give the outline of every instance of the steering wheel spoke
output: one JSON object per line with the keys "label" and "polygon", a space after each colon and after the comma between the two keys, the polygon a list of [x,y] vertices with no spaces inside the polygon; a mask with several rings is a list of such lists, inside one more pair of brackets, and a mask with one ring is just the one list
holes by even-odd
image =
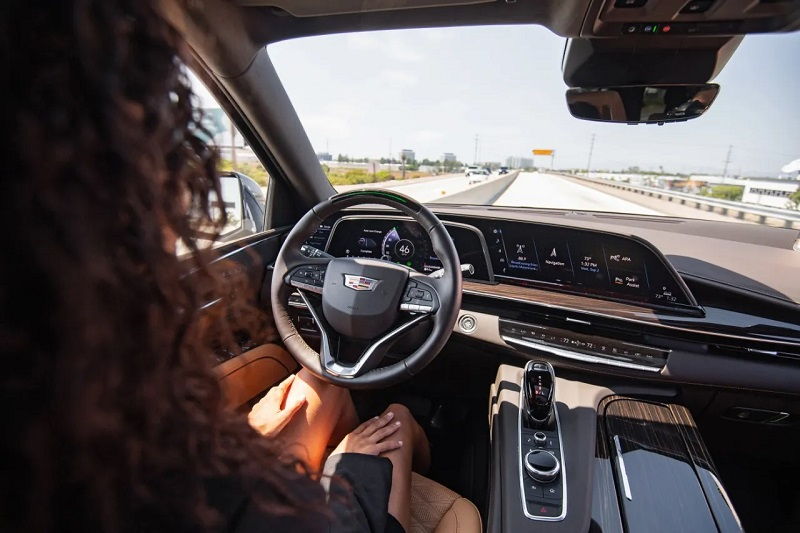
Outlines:
{"label": "steering wheel spoke", "polygon": [[341,361],[340,353],[344,350],[345,345],[351,342],[336,333],[327,322],[316,299],[307,294],[304,289],[297,289],[300,295],[319,328],[320,334],[320,362],[324,371],[333,376],[349,379],[354,378],[378,366],[382,361],[395,341],[418,324],[428,318],[425,314],[420,314],[396,326],[379,338],[369,344],[361,353],[354,363],[348,364]]}

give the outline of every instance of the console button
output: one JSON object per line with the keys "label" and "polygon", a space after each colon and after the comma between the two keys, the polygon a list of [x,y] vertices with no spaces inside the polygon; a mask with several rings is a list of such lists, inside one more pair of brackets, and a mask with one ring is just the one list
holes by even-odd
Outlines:
{"label": "console button", "polygon": [[624,34],[634,34],[639,33],[641,28],[639,24],[635,23],[628,23],[623,25],[622,32]]}
{"label": "console button", "polygon": [[561,501],[562,497],[562,489],[561,484],[552,484],[542,488],[543,496],[546,500],[554,500]]}
{"label": "console button", "polygon": [[542,487],[539,483],[529,480],[524,481],[524,486],[525,496],[526,500],[538,503],[542,501],[544,496]]}
{"label": "console button", "polygon": [[534,515],[539,516],[557,516],[561,514],[561,505],[539,504],[534,504],[529,507],[529,512]]}

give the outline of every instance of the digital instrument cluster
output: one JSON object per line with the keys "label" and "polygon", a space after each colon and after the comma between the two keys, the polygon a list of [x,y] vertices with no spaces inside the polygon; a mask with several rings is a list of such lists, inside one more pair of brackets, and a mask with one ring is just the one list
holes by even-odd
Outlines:
{"label": "digital instrument cluster", "polygon": [[[443,221],[457,249],[461,262],[473,265],[475,272],[471,279],[512,285],[537,287],[674,308],[692,308],[696,306],[679,278],[656,252],[640,241],[612,234],[540,224],[488,219],[469,219],[468,223]],[[355,215],[324,223],[306,243],[338,257],[366,257],[386,260],[405,265],[419,272],[430,273],[441,268],[441,263],[435,255],[428,234],[414,221],[404,217]]]}
{"label": "digital instrument cluster", "polygon": [[[326,252],[337,257],[362,257],[386,260],[405,265],[421,273],[431,273],[443,267],[434,252],[429,236],[419,224],[412,220],[394,217],[378,218],[345,217],[338,221],[331,230]],[[445,223],[446,228],[454,242],[462,264],[471,263],[475,271],[473,279],[489,281],[489,271],[481,236],[476,229],[461,225]]]}

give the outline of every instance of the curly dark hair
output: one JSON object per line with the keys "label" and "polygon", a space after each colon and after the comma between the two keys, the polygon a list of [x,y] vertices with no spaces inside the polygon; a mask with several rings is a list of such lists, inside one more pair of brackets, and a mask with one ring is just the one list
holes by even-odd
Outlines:
{"label": "curly dark hair", "polygon": [[[4,228],[0,278],[0,347],[4,367],[0,376],[4,427],[1,450],[0,529],[34,531],[204,530],[219,526],[220,517],[207,502],[206,480],[231,475],[258,485],[269,513],[292,515],[315,504],[308,498],[306,473],[280,460],[275,445],[252,430],[244,418],[225,409],[199,309],[217,287],[208,252],[197,249],[192,238],[193,227],[218,228],[225,222],[211,215],[209,192],[220,192],[216,152],[203,141],[202,128],[184,66],[185,52],[180,38],[147,0],[10,0],[3,3],[0,34],[6,91],[3,129],[12,136],[3,151],[6,168],[0,198],[0,222]],[[176,238],[190,247],[191,278],[173,250]],[[197,218],[186,215],[192,205]]]}

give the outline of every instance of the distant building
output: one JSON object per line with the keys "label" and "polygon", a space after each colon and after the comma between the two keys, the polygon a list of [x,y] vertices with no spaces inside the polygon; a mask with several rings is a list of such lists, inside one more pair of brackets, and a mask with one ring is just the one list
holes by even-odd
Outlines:
{"label": "distant building", "polygon": [[533,168],[534,164],[532,158],[517,157],[506,157],[506,165],[510,168],[516,169]]}
{"label": "distant building", "polygon": [[752,203],[771,207],[782,208],[790,208],[791,205],[789,197],[800,188],[800,181],[777,179],[754,179],[746,181],[745,187],[743,192],[742,201],[748,203]]}
{"label": "distant building", "polygon": [[702,182],[715,185],[746,185],[746,179],[733,176],[703,175],[691,175],[689,179],[694,182]]}
{"label": "distant building", "polygon": [[332,158],[333,159],[331,154],[327,152],[319,152],[321,153],[317,153],[318,160],[321,161],[332,161]]}
{"label": "distant building", "polygon": [[403,149],[400,153],[400,159],[403,160],[403,159],[408,162],[413,162],[417,159],[415,159],[415,154],[414,150],[408,149]]}
{"label": "distant building", "polygon": [[458,160],[457,159],[456,155],[452,153],[444,153],[442,156],[442,162],[445,163],[454,163]]}

